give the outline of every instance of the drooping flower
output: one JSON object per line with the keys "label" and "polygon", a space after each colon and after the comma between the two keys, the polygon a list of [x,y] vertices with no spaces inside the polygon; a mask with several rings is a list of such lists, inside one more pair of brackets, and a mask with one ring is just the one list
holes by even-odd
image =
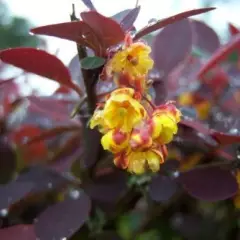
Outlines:
{"label": "drooping flower", "polygon": [[156,140],[158,143],[163,145],[168,143],[172,141],[173,137],[177,132],[178,129],[177,124],[180,120],[181,116],[181,112],[170,102],[157,108],[153,113],[149,123],[151,128],[152,134],[152,138]]}
{"label": "drooping flower", "polygon": [[145,44],[141,42],[137,42],[124,47],[124,48],[116,53],[108,63],[106,67],[107,74],[109,75],[121,73],[128,73],[133,77],[142,76],[147,74],[150,69],[152,69],[153,65],[153,61],[150,57],[149,55],[151,51],[151,48]]}
{"label": "drooping flower", "polygon": [[150,148],[149,150],[143,151],[135,151],[129,150],[126,152],[121,153],[115,156],[114,161],[115,165],[121,168],[126,169],[131,173],[140,174],[141,174],[149,170],[156,172],[160,169],[160,164],[164,162],[164,158],[162,153],[159,149]]}

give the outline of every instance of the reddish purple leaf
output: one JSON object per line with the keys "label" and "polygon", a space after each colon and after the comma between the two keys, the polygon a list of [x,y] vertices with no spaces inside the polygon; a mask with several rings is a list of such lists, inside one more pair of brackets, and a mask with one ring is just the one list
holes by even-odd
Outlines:
{"label": "reddish purple leaf", "polygon": [[196,78],[200,79],[208,72],[218,64],[222,61],[227,58],[228,55],[236,49],[240,47],[240,34],[238,34],[230,40],[227,44],[217,50],[211,57],[202,67],[197,74]]}
{"label": "reddish purple leaf", "polygon": [[168,26],[161,31],[155,38],[153,42],[153,57],[155,64],[155,68],[161,72],[166,75],[181,62],[185,60],[189,55],[191,53],[193,38],[191,27],[189,20],[186,19]]}
{"label": "reddish purple leaf", "polygon": [[89,197],[85,194],[83,192],[79,192],[80,196],[76,199],[68,199],[62,202],[56,204],[52,206],[47,209],[42,213],[40,215],[35,222],[35,229],[37,237],[40,239],[48,240],[70,238],[88,219],[91,207],[91,203]]}
{"label": "reddish purple leaf", "polygon": [[222,132],[217,132],[213,130],[210,133],[211,136],[221,145],[227,145],[236,143],[240,143],[240,135],[234,135],[226,134]]}
{"label": "reddish purple leaf", "polygon": [[197,121],[191,121],[185,120],[181,120],[180,125],[191,128],[197,131],[198,132],[202,133],[206,135],[210,135],[208,134],[210,133],[208,128],[204,125],[201,123]]}
{"label": "reddish purple leaf", "polygon": [[98,201],[102,202],[113,203],[120,199],[126,192],[128,188],[127,183],[127,177],[124,173],[117,171],[113,171],[115,172],[96,178],[94,182],[86,185],[84,189],[89,195],[92,198]]}
{"label": "reddish purple leaf", "polygon": [[177,189],[177,185],[174,179],[169,178],[171,177],[160,175],[158,175],[154,177],[150,183],[149,188],[149,194],[151,198],[155,201],[160,202],[165,202],[167,201],[176,193]]}
{"label": "reddish purple leaf", "polygon": [[204,13],[216,9],[214,8],[199,8],[201,9],[197,9],[191,10],[177,14],[167,18],[160,20],[159,21],[155,23],[145,27],[138,32],[137,33],[134,38],[134,40],[136,40],[152,32],[162,28],[170,24],[172,24],[179,21],[189,17],[192,16]]}
{"label": "reddish purple leaf", "polygon": [[111,18],[115,20],[116,22],[121,23],[121,22],[127,15],[131,10],[132,12],[132,9],[126,9],[124,10],[119,12],[113,15]]}
{"label": "reddish purple leaf", "polygon": [[38,165],[39,166],[33,167],[32,167],[23,173],[21,173],[18,177],[16,181],[20,184],[22,184],[26,182],[29,182],[33,184],[33,186],[31,192],[34,193],[44,192],[58,189],[63,187],[70,183],[69,182],[69,181],[64,178],[59,174],[52,170],[51,169],[42,167]]}
{"label": "reddish purple leaf", "polygon": [[140,11],[140,6],[139,6],[135,8],[130,10],[126,15],[121,21],[120,24],[122,28],[125,32],[131,29],[132,28],[134,23],[137,18]]}
{"label": "reddish purple leaf", "polygon": [[236,35],[240,33],[240,31],[236,26],[231,23],[228,24],[229,31],[231,35],[232,36]]}
{"label": "reddish purple leaf", "polygon": [[196,40],[194,44],[194,45],[198,47],[202,50],[207,52],[208,53],[212,53],[217,50],[220,46],[220,42],[218,36],[215,31],[206,24],[200,21],[195,20],[191,20],[191,23],[193,27],[194,32],[196,36]]}
{"label": "reddish purple leaf", "polygon": [[125,35],[124,32],[121,27],[117,22],[110,18],[104,16],[94,11],[91,11],[87,12],[82,12],[81,15],[82,20],[90,26],[98,37],[98,39],[101,43],[102,47],[105,49],[109,47],[117,44],[124,40]]}
{"label": "reddish purple leaf", "polygon": [[15,181],[8,184],[0,186],[0,197],[1,195],[0,202],[0,209],[4,209],[7,208],[13,204],[17,202],[26,196],[31,191],[33,187],[33,183],[29,182],[19,182]]}
{"label": "reddish purple leaf", "polygon": [[1,78],[0,82],[0,86],[1,88],[3,84],[4,85],[10,83],[10,84],[16,79],[14,78],[11,78],[3,80]]}
{"label": "reddish purple leaf", "polygon": [[26,225],[20,224],[22,225],[16,225],[11,227],[5,228],[0,229],[0,239],[5,240],[35,240],[37,239],[34,231],[33,225]]}
{"label": "reddish purple leaf", "polygon": [[67,86],[75,90],[80,94],[81,90],[72,82],[70,74],[68,70],[60,60],[56,57],[42,50],[37,49],[33,48],[29,48],[15,48],[4,50],[0,52],[0,59],[7,63],[23,69],[24,70],[50,79]]}
{"label": "reddish purple leaf", "polygon": [[236,179],[232,174],[230,170],[229,170],[214,166],[211,167],[194,169],[186,172],[181,173],[179,179],[184,189],[192,196],[199,199],[207,201],[215,201],[224,200],[229,198],[235,195],[238,189],[238,185]]}

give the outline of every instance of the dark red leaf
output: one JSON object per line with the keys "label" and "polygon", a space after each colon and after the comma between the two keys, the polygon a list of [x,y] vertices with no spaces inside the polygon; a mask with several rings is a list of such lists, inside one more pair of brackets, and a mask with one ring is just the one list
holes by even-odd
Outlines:
{"label": "dark red leaf", "polygon": [[29,119],[27,119],[28,124],[34,124],[46,128],[52,127],[52,125],[53,121],[55,125],[60,126],[71,124],[75,121],[71,119],[70,120],[70,115],[74,107],[77,103],[76,101],[64,99],[58,99],[54,97],[43,97],[29,96],[28,99],[30,101],[29,112]]}
{"label": "dark red leaf", "polygon": [[102,42],[102,47],[105,49],[109,47],[117,44],[124,40],[125,35],[124,32],[121,27],[117,22],[110,18],[104,16],[94,11],[91,11],[87,12],[82,12],[81,15],[82,20],[90,26],[98,37],[98,40]]}
{"label": "dark red leaf", "polygon": [[228,55],[236,49],[240,47],[240,34],[238,34],[230,40],[227,44],[217,50],[211,57],[202,67],[197,74],[198,75],[195,77],[200,79],[208,72],[218,64],[222,61],[226,59]]}
{"label": "dark red leaf", "polygon": [[95,10],[96,12],[96,9],[93,4],[91,0],[82,0],[83,3],[91,10]]}
{"label": "dark red leaf", "polygon": [[221,132],[217,132],[213,130],[210,133],[211,136],[221,145],[227,145],[236,143],[240,143],[240,135],[232,135]]}
{"label": "dark red leaf", "polygon": [[231,23],[229,23],[228,26],[229,31],[231,35],[232,36],[236,35],[240,33],[240,31],[236,26]]}
{"label": "dark red leaf", "polygon": [[110,203],[114,203],[120,199],[126,192],[128,188],[127,183],[127,177],[124,173],[116,171],[113,171],[115,172],[96,178],[93,183],[87,184],[84,188],[88,195],[95,200],[102,202]]}
{"label": "dark red leaf", "polygon": [[82,192],[81,191],[79,197],[76,199],[68,199],[55,205],[50,207],[41,214],[37,219],[35,223],[35,229],[37,237],[40,239],[48,240],[69,238],[87,221],[91,207],[91,203],[89,197]]}
{"label": "dark red leaf", "polygon": [[189,20],[186,19],[168,26],[161,31],[155,38],[153,42],[153,57],[156,69],[163,73],[164,75],[168,75],[169,72],[181,62],[185,60],[189,55],[191,53],[193,38],[191,27]]}
{"label": "dark red leaf", "polygon": [[204,75],[203,79],[200,80],[209,87],[214,95],[217,96],[218,96],[226,91],[225,90],[230,80],[230,76],[221,68],[220,67],[216,67],[210,72],[212,73]]}
{"label": "dark red leaf", "polygon": [[81,95],[81,90],[72,82],[70,74],[68,70],[60,60],[56,57],[42,50],[37,49],[33,48],[29,48],[15,48],[4,50],[0,52],[0,59],[7,63],[23,69],[24,70],[50,79],[67,86],[73,89]]}
{"label": "dark red leaf", "polygon": [[229,198],[236,194],[238,189],[238,185],[235,178],[232,174],[230,170],[225,169],[215,166],[211,166],[213,167],[200,168],[181,173],[179,179],[182,185],[187,192],[192,196],[199,199],[207,201],[215,201],[224,200]]}
{"label": "dark red leaf", "polygon": [[137,33],[134,38],[134,40],[136,40],[152,32],[162,28],[170,24],[172,24],[179,21],[189,17],[192,16],[204,13],[216,9],[214,8],[199,8],[201,9],[197,9],[191,10],[177,14],[167,18],[160,20],[159,21],[155,23],[145,27],[138,32]]}
{"label": "dark red leaf", "polygon": [[23,145],[26,141],[42,134],[42,130],[39,127],[31,125],[22,125],[22,126],[11,134],[11,138],[15,144],[21,146],[22,156],[24,160],[24,161],[29,163],[38,159],[42,161],[47,158],[48,151],[47,147],[43,141],[39,141],[34,143],[30,145]]}
{"label": "dark red leaf", "polygon": [[177,188],[177,185],[174,179],[169,178],[171,177],[160,175],[156,175],[152,180],[149,185],[149,194],[151,198],[155,201],[160,202],[165,202],[169,200],[176,192]]}
{"label": "dark red leaf", "polygon": [[120,24],[123,30],[126,31],[131,30],[131,27],[132,29],[134,23],[137,18],[140,11],[140,6],[139,6],[135,8],[130,10],[124,17],[121,21]]}
{"label": "dark red leaf", "polygon": [[11,227],[0,229],[0,239],[5,240],[35,240],[37,239],[34,231],[33,225],[16,225]]}
{"label": "dark red leaf", "polygon": [[92,43],[96,43],[95,35],[92,29],[85,23],[81,21],[77,21],[73,22],[68,22],[49,25],[39,27],[31,29],[31,32],[35,34],[45,35],[57,37],[80,43],[89,47],[92,47]]}
{"label": "dark red leaf", "polygon": [[13,204],[17,202],[26,196],[31,191],[33,187],[33,183],[29,182],[19,182],[15,181],[8,184],[0,186],[0,196],[1,194],[0,203],[0,209],[4,209],[7,208]]}
{"label": "dark red leaf", "polygon": [[63,126],[57,127],[50,129],[42,131],[40,134],[33,136],[35,137],[31,137],[22,145],[29,145],[27,146],[34,144],[38,142],[44,141],[50,138],[52,138],[65,133],[72,132],[72,131],[76,132],[81,130],[81,126],[79,125],[72,125],[68,126]]}
{"label": "dark red leaf", "polygon": [[195,34],[196,40],[194,43],[195,46],[208,53],[212,53],[217,50],[220,46],[220,42],[218,36],[215,31],[206,24],[203,22],[195,20],[191,20],[191,21],[193,28]]}

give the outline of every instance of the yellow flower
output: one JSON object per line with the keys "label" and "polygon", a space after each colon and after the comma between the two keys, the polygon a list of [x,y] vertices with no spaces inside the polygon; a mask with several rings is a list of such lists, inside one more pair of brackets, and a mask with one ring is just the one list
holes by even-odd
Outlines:
{"label": "yellow flower", "polygon": [[122,132],[116,129],[112,130],[111,130],[104,135],[101,140],[101,143],[104,149],[110,151],[114,153],[117,153],[121,151],[127,147],[128,146],[129,134],[125,133]]}
{"label": "yellow flower", "polygon": [[143,151],[131,151],[127,154],[125,162],[127,162],[128,163],[127,168],[128,171],[132,173],[138,174],[142,174],[148,170],[148,169],[154,172],[155,172],[159,171],[160,167],[160,164],[164,162],[164,159],[162,154],[161,151],[154,149],[149,149],[151,150]]}
{"label": "yellow flower", "polygon": [[93,127],[99,126],[99,130],[101,133],[105,133],[107,131],[107,127],[104,122],[103,115],[103,110],[97,109],[96,109],[91,119],[90,120],[90,124],[89,124],[91,129],[95,128]]}
{"label": "yellow flower", "polygon": [[180,120],[181,116],[181,112],[171,103],[166,103],[168,104],[163,105],[158,108],[153,112],[152,117],[150,121],[150,126],[152,134],[152,138],[155,139],[158,143],[163,145],[168,143],[172,141],[174,134],[176,134],[178,129],[177,124]]}
{"label": "yellow flower", "polygon": [[150,51],[151,53],[151,48],[143,43],[139,42],[135,42],[137,43],[130,44],[127,48],[126,46],[123,50],[117,52],[109,62],[106,69],[108,74],[126,72],[135,77],[139,76],[146,75],[151,68],[152,70],[153,64],[153,60],[149,57]]}
{"label": "yellow flower", "polygon": [[129,88],[121,88],[112,92],[108,100],[107,100],[103,110],[103,117],[105,125],[110,129],[114,129],[115,128],[119,129],[124,132],[128,132],[132,130],[133,126],[137,124],[146,117],[146,112],[143,106],[135,99],[134,100],[134,95],[135,91],[133,89]]}

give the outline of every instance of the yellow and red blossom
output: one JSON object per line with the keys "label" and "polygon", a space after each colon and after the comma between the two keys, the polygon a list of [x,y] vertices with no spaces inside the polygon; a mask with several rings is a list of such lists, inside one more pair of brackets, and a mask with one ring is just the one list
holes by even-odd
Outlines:
{"label": "yellow and red blossom", "polygon": [[130,141],[129,142],[132,150],[137,151],[135,150],[139,150],[143,151],[151,147],[153,143],[152,138],[149,131],[148,126],[145,125],[140,128],[135,128],[132,132],[132,133],[130,137]]}
{"label": "yellow and red blossom", "polygon": [[93,115],[90,121],[90,128],[98,127],[102,134],[101,143],[104,149],[113,153],[114,157],[114,164],[121,169],[126,169],[129,173],[141,174],[149,170],[155,172],[160,169],[160,164],[163,163],[168,153],[165,144],[169,143],[177,132],[177,125],[181,117],[181,113],[171,101],[157,107],[153,104],[151,96],[147,92],[149,86],[149,82],[147,78],[148,71],[153,67],[153,61],[149,55],[151,51],[150,47],[141,42],[137,42],[133,43],[130,35],[127,35],[124,48],[114,54],[105,67],[103,73],[104,78],[110,78],[114,80],[118,88],[109,94],[106,99],[106,102],[98,106]]}
{"label": "yellow and red blossom", "polygon": [[134,97],[135,92],[134,89],[128,88],[121,88],[112,92],[107,100],[103,109],[101,113],[101,119],[99,119],[98,115],[93,115],[90,126],[91,127],[101,124],[109,129],[113,129],[117,128],[124,132],[129,132],[132,130],[133,126],[137,124],[147,116],[144,108]]}
{"label": "yellow and red blossom", "polygon": [[113,153],[117,153],[123,150],[128,146],[129,134],[127,133],[121,132],[121,131],[117,129],[114,129],[109,131],[102,137],[101,141],[102,147],[103,145],[104,150],[107,150]]}
{"label": "yellow and red blossom", "polygon": [[129,73],[132,77],[136,77],[146,75],[151,68],[152,70],[153,64],[153,60],[151,59],[149,55],[151,51],[151,48],[145,44],[141,42],[137,42],[135,43],[128,45],[130,46],[125,46],[122,50],[118,51],[107,64],[106,69],[107,75],[109,75],[121,73]]}
{"label": "yellow and red blossom", "polygon": [[120,72],[122,73],[115,74],[113,78],[113,79],[115,83],[118,87],[131,87],[135,89],[138,92],[142,94],[146,91],[147,87],[147,76],[145,75],[134,76],[134,77],[127,72]]}
{"label": "yellow and red blossom", "polygon": [[149,121],[151,132],[151,134],[152,138],[162,145],[166,144],[172,141],[173,137],[177,132],[178,129],[177,124],[180,121],[181,115],[180,111],[171,103],[166,104],[159,107],[154,111],[150,120]]}

